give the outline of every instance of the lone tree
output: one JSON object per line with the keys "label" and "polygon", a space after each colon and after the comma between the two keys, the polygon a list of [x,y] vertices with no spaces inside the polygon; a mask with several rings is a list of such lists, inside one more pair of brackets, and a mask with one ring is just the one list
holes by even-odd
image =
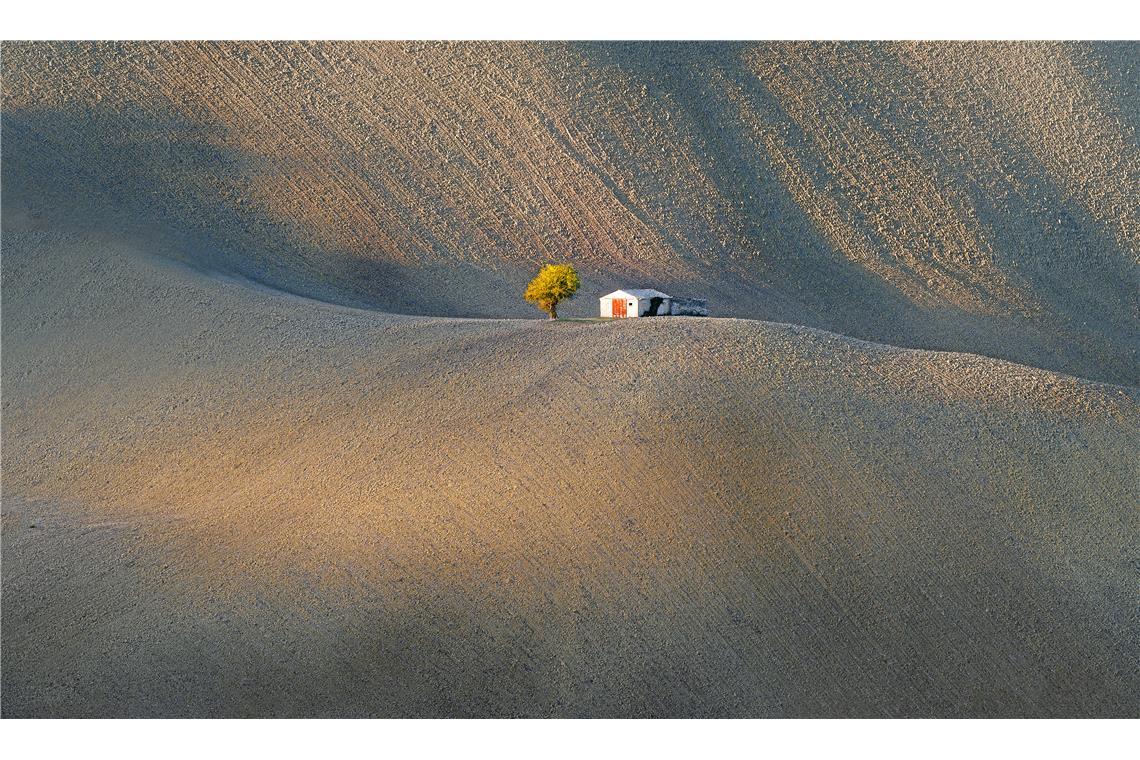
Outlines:
{"label": "lone tree", "polygon": [[556,306],[562,301],[573,297],[580,285],[580,278],[575,269],[569,264],[549,264],[544,266],[535,278],[529,283],[524,294],[525,300],[532,302],[539,308],[547,313],[550,319],[557,319]]}

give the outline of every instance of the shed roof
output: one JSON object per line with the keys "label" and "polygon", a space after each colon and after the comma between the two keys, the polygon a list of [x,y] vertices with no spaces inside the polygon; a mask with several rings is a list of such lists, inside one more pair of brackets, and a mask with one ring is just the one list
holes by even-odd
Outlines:
{"label": "shed roof", "polygon": [[621,289],[601,297],[601,300],[617,297],[632,297],[638,299],[667,298],[672,298],[668,294],[652,289]]}

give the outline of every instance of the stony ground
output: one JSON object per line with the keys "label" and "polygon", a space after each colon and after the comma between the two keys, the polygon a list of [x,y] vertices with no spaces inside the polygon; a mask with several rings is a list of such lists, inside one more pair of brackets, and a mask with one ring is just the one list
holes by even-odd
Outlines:
{"label": "stony ground", "polygon": [[1136,716],[1137,392],[977,356],[902,350],[799,327],[743,320],[664,319],[617,323],[411,318],[334,306],[203,275],[113,240],[9,227],[5,229],[3,520],[3,709],[5,715],[1077,716]]}
{"label": "stony ground", "polygon": [[516,295],[540,262],[570,260],[582,270],[590,297],[567,307],[566,316],[596,314],[594,296],[629,284],[709,299],[715,314],[801,324],[895,345],[979,353],[1113,383],[1140,384],[1136,335],[1140,176],[1140,46],[1135,43],[834,44],[228,43],[11,43],[3,45],[4,194],[55,225],[162,236],[182,259],[325,300],[416,314],[510,317],[533,313]]}
{"label": "stony ground", "polygon": [[[1,708],[4,716],[1137,716],[1140,399],[1137,348],[1138,45],[1134,44],[78,44],[3,44],[2,540]],[[540,262],[566,259],[580,267],[586,284],[566,316],[593,316],[597,295],[630,283],[710,299],[716,319],[545,322],[517,294]]]}

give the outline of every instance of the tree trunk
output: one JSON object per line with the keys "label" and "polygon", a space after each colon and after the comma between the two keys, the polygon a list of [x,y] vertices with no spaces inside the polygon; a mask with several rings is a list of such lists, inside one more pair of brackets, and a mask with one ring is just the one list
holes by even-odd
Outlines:
{"label": "tree trunk", "polygon": [[549,310],[549,320],[556,320],[557,318],[556,305],[552,305]]}

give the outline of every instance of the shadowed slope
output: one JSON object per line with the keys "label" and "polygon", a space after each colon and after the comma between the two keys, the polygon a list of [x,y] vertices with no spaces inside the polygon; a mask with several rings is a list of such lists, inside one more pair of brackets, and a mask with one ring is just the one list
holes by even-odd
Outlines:
{"label": "shadowed slope", "polygon": [[[1137,255],[1140,154],[1136,141],[1138,47],[1134,44],[824,44],[238,43],[4,45],[4,204],[71,227],[148,235],[196,266],[232,272],[322,300],[417,314],[501,316],[527,313],[517,295],[537,262],[570,259],[583,270],[585,295],[632,283],[710,299],[715,313],[804,324],[899,345],[977,352],[1105,381],[1136,384]],[[565,313],[593,314],[597,303],[584,296]]]}
{"label": "shadowed slope", "polygon": [[98,236],[82,237],[7,225],[4,256],[3,709],[5,715],[703,715],[1136,716],[1137,401],[1135,391],[974,356],[901,350],[802,328],[737,320],[668,320],[591,324],[397,317],[322,304],[205,277]]}

